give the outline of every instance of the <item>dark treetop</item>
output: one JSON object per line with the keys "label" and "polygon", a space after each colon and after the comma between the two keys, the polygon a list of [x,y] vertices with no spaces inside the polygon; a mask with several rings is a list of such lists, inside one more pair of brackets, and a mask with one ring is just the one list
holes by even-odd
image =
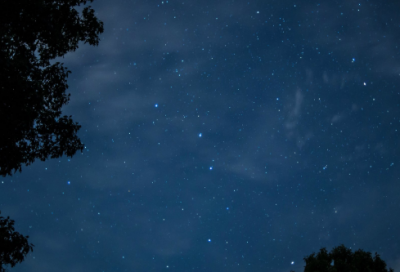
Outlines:
{"label": "dark treetop", "polygon": [[305,264],[304,272],[357,272],[392,272],[395,270],[391,269],[387,270],[385,261],[381,259],[377,252],[372,259],[371,253],[360,249],[354,252],[351,249],[347,248],[342,243],[342,245],[335,247],[328,254],[326,248],[321,248],[317,255],[314,253],[304,258]]}
{"label": "dark treetop", "polygon": [[27,240],[28,236],[24,236],[19,233],[15,231],[14,224],[15,221],[10,219],[9,217],[5,218],[0,215],[0,272],[6,272],[4,265],[11,265],[12,268],[18,263],[22,262],[29,251],[33,251],[33,244],[29,244]]}
{"label": "dark treetop", "polygon": [[10,175],[17,170],[21,171],[21,164],[29,165],[37,158],[43,161],[48,157],[57,158],[65,154],[72,157],[79,148],[82,152],[83,145],[76,134],[80,126],[67,116],[60,117],[62,106],[68,103],[70,95],[64,92],[67,88],[66,79],[70,72],[58,62],[50,66],[49,60],[62,56],[69,51],[76,51],[79,40],[92,45],[98,45],[99,40],[98,35],[103,32],[103,23],[94,16],[94,10],[89,7],[84,8],[81,15],[72,7],[87,2],[82,0],[78,1],[27,1],[7,1],[7,7],[0,8],[0,121],[1,125],[0,144],[0,174],[4,176]]}

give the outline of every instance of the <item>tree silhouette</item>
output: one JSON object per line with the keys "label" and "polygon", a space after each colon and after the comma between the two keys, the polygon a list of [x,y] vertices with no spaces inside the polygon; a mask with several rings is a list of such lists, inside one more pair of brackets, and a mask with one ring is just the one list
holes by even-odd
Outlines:
{"label": "tree silhouette", "polygon": [[333,250],[329,254],[325,248],[320,249],[320,252],[316,255],[314,253],[304,258],[306,265],[303,272],[393,272],[394,270],[390,268],[388,271],[386,268],[386,264],[376,252],[373,259],[370,252],[366,252],[360,249],[352,253],[351,249],[347,249],[343,244],[332,249]]}
{"label": "tree silhouette", "polygon": [[6,1],[0,5],[0,122],[1,126],[0,141],[0,175],[5,176],[20,171],[23,163],[29,165],[37,158],[43,161],[50,157],[57,158],[65,154],[72,157],[78,149],[82,151],[84,146],[76,134],[81,126],[73,122],[70,115],[61,117],[61,107],[67,104],[71,97],[64,92],[68,87],[65,80],[70,72],[58,62],[50,66],[49,60],[65,55],[68,51],[75,51],[78,47],[78,42],[83,41],[92,45],[98,45],[99,41],[98,35],[104,31],[102,22],[97,20],[90,6],[84,8],[81,15],[73,7],[82,4],[86,5],[87,0],[20,0],[18,1]]}
{"label": "tree silhouette", "polygon": [[29,251],[33,251],[33,244],[28,244],[27,238],[30,236],[25,237],[15,231],[14,226],[14,220],[10,220],[8,216],[5,220],[1,215],[0,217],[0,272],[4,272],[6,271],[4,267],[6,265],[10,265],[13,267],[24,260],[25,255],[29,253]]}

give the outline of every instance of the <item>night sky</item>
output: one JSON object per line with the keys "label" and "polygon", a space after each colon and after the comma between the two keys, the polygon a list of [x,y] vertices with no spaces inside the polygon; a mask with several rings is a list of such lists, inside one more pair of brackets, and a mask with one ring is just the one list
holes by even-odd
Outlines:
{"label": "night sky", "polygon": [[276,272],[303,271],[304,257],[325,247],[329,250],[342,244],[354,251],[360,249],[378,254],[392,269],[400,270],[400,172],[399,168],[400,96],[400,4],[395,1],[342,0],[304,1],[176,0],[152,1],[95,0],[91,5],[105,27],[98,48],[80,42],[79,49],[53,61],[62,62],[70,71],[67,93],[71,93],[70,103],[63,107],[62,115],[69,115],[82,126],[78,134],[85,146],[83,153],[77,152],[75,156],[36,162],[12,176],[0,179],[0,214],[15,220],[16,231],[28,236],[35,247],[12,271],[70,272],[159,271],[269,271]]}

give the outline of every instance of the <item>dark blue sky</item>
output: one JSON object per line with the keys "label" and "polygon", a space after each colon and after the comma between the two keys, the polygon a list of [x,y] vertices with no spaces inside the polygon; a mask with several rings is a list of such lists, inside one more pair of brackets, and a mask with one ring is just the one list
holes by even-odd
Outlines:
{"label": "dark blue sky", "polygon": [[345,247],[379,253],[388,266],[400,271],[400,173],[399,169],[400,97],[400,5],[392,1],[242,1],[236,0],[204,1],[113,1],[97,0],[90,4],[105,27],[98,47],[81,44],[79,49],[58,60],[73,73],[67,77],[72,100],[63,109],[63,115],[71,115],[82,127],[78,134],[85,146],[83,154],[34,163],[13,176],[0,179],[0,209],[3,216],[9,216],[16,221],[16,230],[27,236],[36,247],[13,271],[106,272],[123,271],[272,271],[276,272],[303,271],[304,257],[325,247],[329,250],[343,243]]}

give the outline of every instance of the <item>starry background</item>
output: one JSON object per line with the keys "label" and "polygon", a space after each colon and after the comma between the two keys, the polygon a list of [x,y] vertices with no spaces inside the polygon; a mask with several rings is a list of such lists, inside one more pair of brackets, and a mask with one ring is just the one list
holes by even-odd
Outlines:
{"label": "starry background", "polygon": [[398,213],[400,207],[399,150],[400,20],[398,16],[400,5],[392,1],[254,1],[224,0],[113,1],[95,0],[91,5],[105,29],[98,47],[81,44],[79,49],[53,61],[61,61],[72,73],[67,77],[72,100],[63,109],[63,115],[71,115],[82,127],[78,134],[85,146],[82,154],[34,163],[13,176],[0,179],[0,209],[3,216],[11,216],[18,232],[30,236],[29,241],[36,246],[12,271],[256,271],[303,271],[304,257],[324,247],[329,251],[342,243],[353,250],[362,249],[373,253],[378,252],[389,267],[400,270],[400,220]]}

